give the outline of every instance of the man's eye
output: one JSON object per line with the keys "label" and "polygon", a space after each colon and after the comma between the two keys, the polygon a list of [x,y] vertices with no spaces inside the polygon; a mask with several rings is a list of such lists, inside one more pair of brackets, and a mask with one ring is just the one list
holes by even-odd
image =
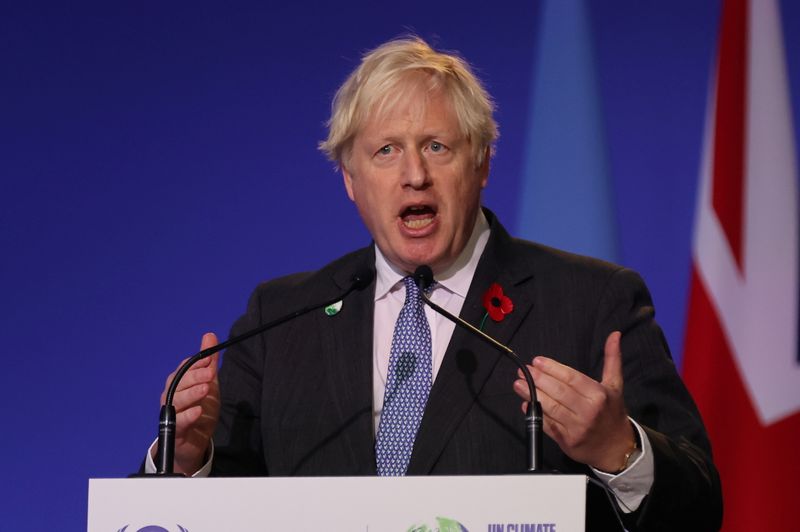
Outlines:
{"label": "man's eye", "polygon": [[385,146],[381,147],[378,151],[379,154],[383,155],[387,155],[391,153],[392,152],[392,148],[389,144]]}
{"label": "man's eye", "polygon": [[437,153],[445,150],[445,146],[443,144],[433,141],[430,145],[430,150],[433,152]]}

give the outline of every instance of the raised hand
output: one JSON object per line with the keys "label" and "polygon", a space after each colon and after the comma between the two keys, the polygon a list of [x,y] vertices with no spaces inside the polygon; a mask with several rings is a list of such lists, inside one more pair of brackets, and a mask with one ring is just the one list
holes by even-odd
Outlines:
{"label": "raised hand", "polygon": [[[205,462],[210,440],[218,421],[220,405],[219,387],[217,374],[218,352],[208,358],[198,361],[187,371],[179,384],[173,399],[173,404],[176,410],[176,443],[174,465],[174,472],[191,475],[198,471]],[[201,350],[218,345],[217,337],[212,333],[207,333],[202,337]],[[184,359],[168,377],[161,398],[161,405],[165,403],[167,391],[178,369],[188,359]]]}
{"label": "raised hand", "polygon": [[[528,367],[534,379],[544,415],[544,430],[559,446],[565,454],[574,460],[591,466],[602,471],[614,473],[624,468],[627,455],[635,444],[634,429],[628,419],[623,397],[622,353],[620,347],[621,332],[615,331],[608,336],[605,344],[602,380],[598,382],[576,370],[544,356],[536,356]],[[528,388],[520,372],[519,379],[513,383],[514,391],[526,402],[530,400]],[[522,406],[524,412],[527,406],[524,402]]]}

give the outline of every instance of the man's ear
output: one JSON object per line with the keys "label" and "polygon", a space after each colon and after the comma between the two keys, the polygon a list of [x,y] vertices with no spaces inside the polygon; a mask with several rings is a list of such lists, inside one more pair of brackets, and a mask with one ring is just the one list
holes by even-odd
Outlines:
{"label": "man's ear", "polygon": [[352,176],[345,166],[342,164],[341,168],[343,179],[344,184],[347,194],[351,201],[355,201],[354,198],[353,188],[352,181]]}

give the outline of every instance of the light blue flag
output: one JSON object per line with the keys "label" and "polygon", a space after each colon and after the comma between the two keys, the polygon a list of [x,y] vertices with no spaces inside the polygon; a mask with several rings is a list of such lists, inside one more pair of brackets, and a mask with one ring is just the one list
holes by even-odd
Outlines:
{"label": "light blue flag", "polygon": [[618,260],[616,224],[608,166],[600,97],[594,60],[588,8],[582,0],[546,0],[542,3],[539,36],[532,88],[527,147],[520,208],[518,234],[523,237],[566,250],[614,261]]}

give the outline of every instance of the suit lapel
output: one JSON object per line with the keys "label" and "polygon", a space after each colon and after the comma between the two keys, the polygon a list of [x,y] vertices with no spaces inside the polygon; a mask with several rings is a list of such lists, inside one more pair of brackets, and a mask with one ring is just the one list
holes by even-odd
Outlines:
{"label": "suit lapel", "polygon": [[[375,474],[372,392],[372,360],[374,301],[375,280],[363,290],[353,292],[343,301],[341,310],[331,317],[321,312],[319,320],[323,340],[331,349],[323,349],[321,355],[326,366],[326,384],[331,390],[332,404],[328,405],[342,423],[341,437],[346,460],[354,464],[357,474],[368,475]],[[374,253],[371,247],[358,255],[360,259],[333,272],[332,279],[339,291],[349,287],[355,273],[363,270],[365,266],[374,268]]]}
{"label": "suit lapel", "polygon": [[[454,332],[431,392],[425,414],[416,439],[408,474],[417,475],[429,474],[441,453],[450,441],[455,431],[477,399],[484,385],[498,364],[514,364],[488,344],[471,333],[457,326]],[[488,211],[492,233],[477,268],[468,292],[460,317],[477,328],[486,312],[482,303],[482,296],[492,283],[497,282],[514,304],[514,310],[500,322],[494,322],[488,317],[483,329],[486,333],[505,345],[509,344],[532,307],[531,291],[523,289],[526,283],[531,282],[532,274],[522,265],[518,265],[514,259],[512,239]]]}

